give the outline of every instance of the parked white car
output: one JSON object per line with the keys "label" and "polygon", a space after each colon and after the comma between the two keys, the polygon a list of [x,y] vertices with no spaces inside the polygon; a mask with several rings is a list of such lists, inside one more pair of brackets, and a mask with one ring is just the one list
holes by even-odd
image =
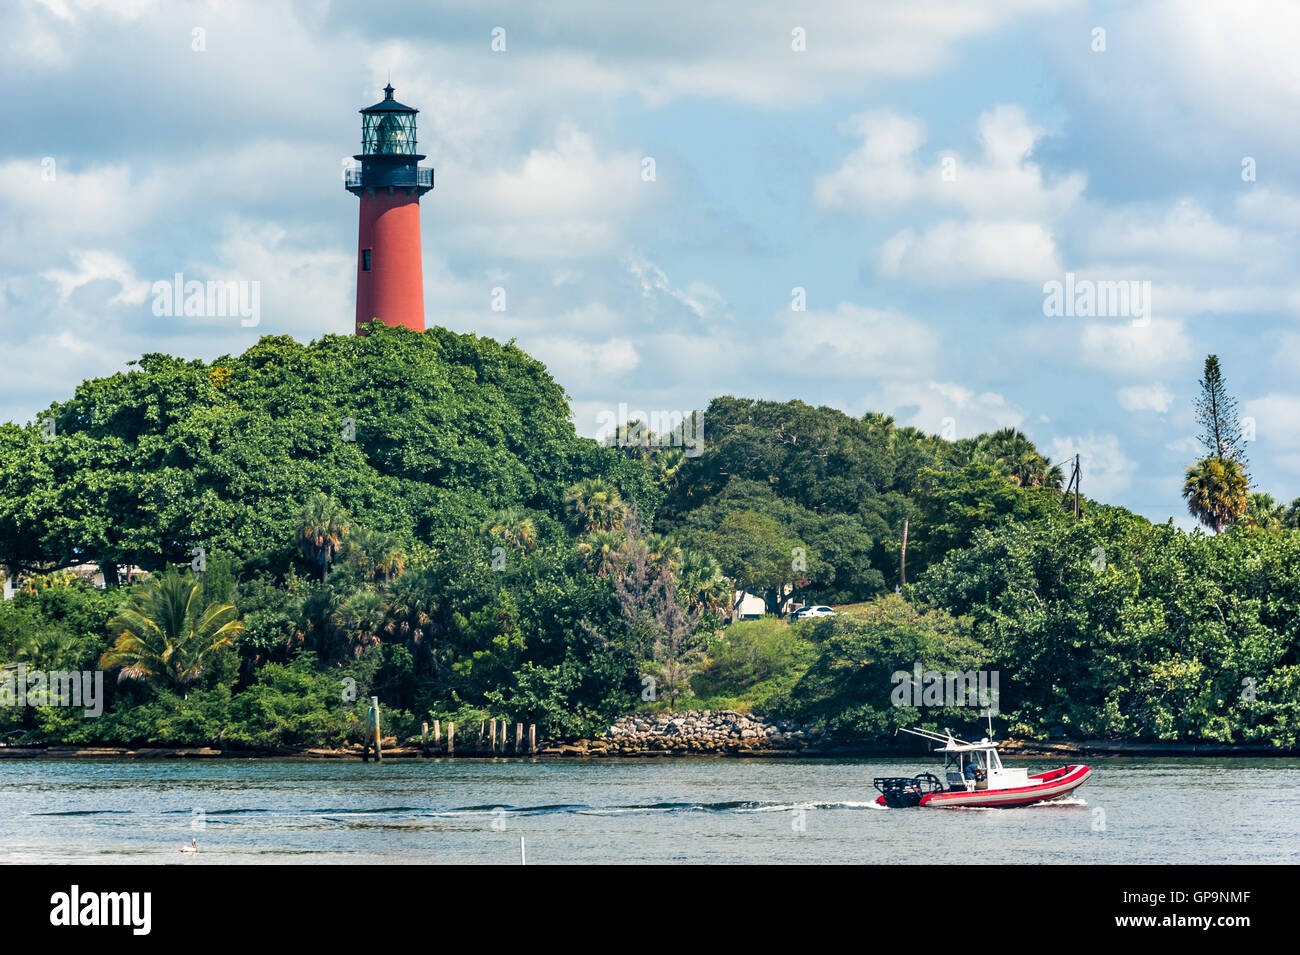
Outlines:
{"label": "parked white car", "polygon": [[836,616],[836,612],[829,607],[820,605],[801,608],[792,615],[792,619],[799,620],[821,617]]}

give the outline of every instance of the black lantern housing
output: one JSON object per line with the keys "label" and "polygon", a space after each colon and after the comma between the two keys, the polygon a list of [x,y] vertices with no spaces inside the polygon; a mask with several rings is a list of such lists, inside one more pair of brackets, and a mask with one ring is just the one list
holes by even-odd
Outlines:
{"label": "black lantern housing", "polygon": [[353,157],[361,162],[361,168],[349,170],[346,177],[346,188],[357,196],[367,191],[404,189],[421,195],[433,188],[433,170],[417,165],[425,156],[417,153],[416,120],[417,109],[402,104],[393,99],[394,89],[389,83],[384,89],[384,101],[359,111],[362,115],[362,153]]}

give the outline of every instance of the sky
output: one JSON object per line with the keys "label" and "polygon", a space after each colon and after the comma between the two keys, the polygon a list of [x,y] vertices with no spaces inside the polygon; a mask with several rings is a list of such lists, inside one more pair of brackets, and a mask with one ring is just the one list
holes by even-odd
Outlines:
{"label": "sky", "polygon": [[[1184,469],[1199,456],[1194,404],[1205,355],[1217,354],[1245,420],[1252,486],[1286,502],[1300,495],[1300,122],[1300,5],[1283,2],[1080,3],[1069,0],[935,0],[803,3],[556,0],[541,3],[159,2],[155,0],[20,0],[0,8],[0,420],[30,421],[86,378],[111,375],[145,352],[209,359],[242,352],[264,335],[350,334],[354,318],[357,200],[343,189],[342,172],[360,146],[360,109],[378,101],[390,80],[399,101],[419,108],[419,144],[437,184],[421,201],[426,322],[516,343],[544,362],[571,399],[577,430],[592,437],[620,406],[648,414],[690,411],[723,394],[829,405],[856,416],[872,410],[947,438],[1018,426],[1055,462],[1081,455],[1084,494],[1190,528],[1180,493]],[[258,283],[259,317],[156,315],[154,285],[179,273],[187,280]],[[1068,309],[1052,307],[1053,283],[1073,292]]]}

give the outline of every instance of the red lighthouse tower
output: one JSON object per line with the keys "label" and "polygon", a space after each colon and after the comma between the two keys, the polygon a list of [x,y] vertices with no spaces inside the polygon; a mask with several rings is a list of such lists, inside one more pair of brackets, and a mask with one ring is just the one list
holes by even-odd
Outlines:
{"label": "red lighthouse tower", "polygon": [[421,332],[425,330],[419,208],[419,197],[433,188],[433,170],[417,165],[424,156],[416,153],[416,110],[394,101],[392,84],[388,84],[383,101],[360,111],[363,117],[363,152],[355,156],[362,166],[346,173],[346,189],[360,198],[357,265],[356,334],[365,334],[362,324],[378,320],[389,326],[400,325]]}

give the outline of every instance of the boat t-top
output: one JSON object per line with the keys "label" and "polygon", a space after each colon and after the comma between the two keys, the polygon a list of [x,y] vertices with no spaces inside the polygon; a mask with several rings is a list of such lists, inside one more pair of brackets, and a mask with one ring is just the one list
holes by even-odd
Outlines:
{"label": "boat t-top", "polygon": [[880,793],[876,803],[893,808],[927,807],[932,808],[970,807],[1021,807],[1058,798],[1074,790],[1090,777],[1090,768],[1085,765],[1069,765],[1030,776],[1028,769],[1003,767],[995,742],[986,737],[978,742],[967,742],[956,738],[947,730],[942,734],[921,730],[900,728],[904,732],[941,744],[932,751],[944,754],[943,778],[927,772],[911,777],[875,778],[873,782]]}

